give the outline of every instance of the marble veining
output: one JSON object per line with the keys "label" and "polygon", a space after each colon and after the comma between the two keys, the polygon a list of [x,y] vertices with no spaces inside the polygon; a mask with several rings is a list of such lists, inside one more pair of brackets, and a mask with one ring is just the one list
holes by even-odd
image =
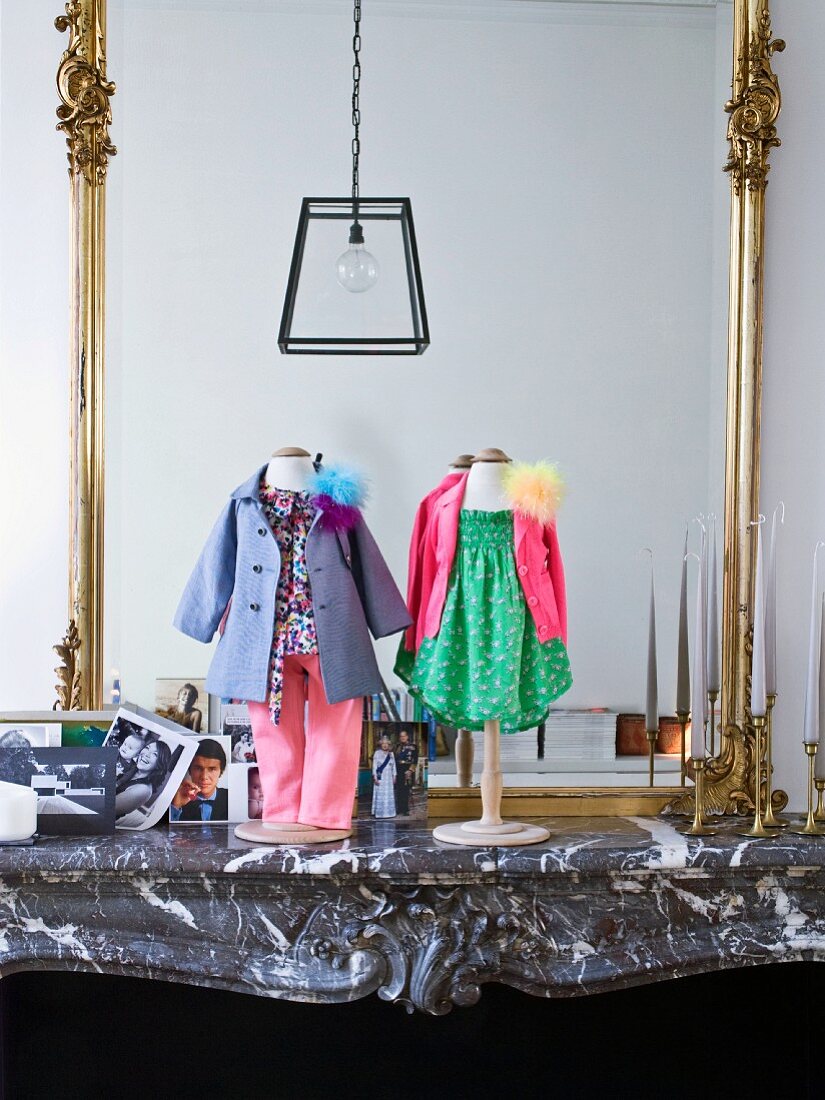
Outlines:
{"label": "marble veining", "polygon": [[572,996],[706,970],[825,956],[825,842],[791,835],[760,844],[737,834],[742,822],[722,822],[715,837],[687,838],[670,818],[549,819],[550,841],[527,848],[463,849],[435,842],[428,828],[383,822],[359,824],[356,834],[334,850],[324,846],[256,847],[236,839],[230,827],[214,825],[151,829],[147,833],[85,838],[43,838],[30,847],[0,847],[0,975],[23,969],[77,969],[172,980],[301,1001],[344,1002],[372,994],[435,1015],[476,1001],[485,982],[502,982],[539,996]]}

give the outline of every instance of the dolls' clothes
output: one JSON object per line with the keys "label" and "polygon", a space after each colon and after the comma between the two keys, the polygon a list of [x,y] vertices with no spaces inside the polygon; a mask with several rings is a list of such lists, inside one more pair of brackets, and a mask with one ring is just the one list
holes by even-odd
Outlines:
{"label": "dolls' clothes", "polygon": [[513,550],[514,535],[513,514],[510,510],[492,512],[461,509],[457,544],[438,635],[423,640],[416,655],[405,649],[403,636],[394,670],[408,685],[410,691],[441,721],[458,729],[481,730],[488,719],[499,719],[503,734],[534,728],[546,719],[551,703],[571,687],[572,679],[567,650],[561,636],[541,643],[519,582]]}

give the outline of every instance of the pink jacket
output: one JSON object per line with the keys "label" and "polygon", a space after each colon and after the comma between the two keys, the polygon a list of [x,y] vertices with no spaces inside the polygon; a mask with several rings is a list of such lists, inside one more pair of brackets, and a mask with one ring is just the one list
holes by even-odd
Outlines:
{"label": "pink jacket", "polygon": [[[554,519],[544,523],[516,509],[514,513],[514,550],[517,574],[540,641],[545,642],[559,637],[567,644],[567,610],[563,566]],[[407,605],[415,623],[406,636],[408,640],[414,629],[414,647],[416,652],[425,637],[435,637],[439,632],[448,583],[456,550],[460,511],[468,474],[458,475],[456,483],[440,494],[431,507],[431,514],[416,556],[415,571],[418,596],[415,606]],[[411,559],[416,545],[414,532]],[[407,639],[406,649],[414,648]]]}
{"label": "pink jacket", "polygon": [[[446,475],[442,481],[423,498],[418,507],[414,522],[409,551],[407,593],[407,606],[413,618],[413,623],[407,630],[405,636],[405,649],[416,652],[420,643],[416,643],[416,625],[423,614],[422,592],[425,575],[429,575],[433,570],[431,565],[424,567],[424,538],[435,504],[445,491],[455,485],[464,476],[459,470]],[[426,588],[428,595],[432,584],[431,577]]]}

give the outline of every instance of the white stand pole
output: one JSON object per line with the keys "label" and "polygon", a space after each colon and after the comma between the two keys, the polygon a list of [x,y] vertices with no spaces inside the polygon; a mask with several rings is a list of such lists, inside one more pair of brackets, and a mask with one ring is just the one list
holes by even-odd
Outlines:
{"label": "white stand pole", "polygon": [[542,826],[502,821],[501,808],[503,784],[500,762],[500,723],[496,720],[486,720],[484,727],[484,759],[481,783],[482,817],[477,821],[452,822],[437,826],[432,832],[435,839],[449,843],[473,846],[514,846],[538,843],[549,838],[549,831]]}

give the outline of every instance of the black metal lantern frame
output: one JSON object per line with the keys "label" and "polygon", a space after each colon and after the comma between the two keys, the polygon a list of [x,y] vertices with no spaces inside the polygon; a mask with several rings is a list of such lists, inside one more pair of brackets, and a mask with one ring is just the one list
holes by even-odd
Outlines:
{"label": "black metal lantern frame", "polygon": [[[410,198],[322,198],[303,198],[292,258],[278,341],[281,352],[288,354],[349,354],[420,355],[428,347],[430,340]],[[396,260],[405,280],[403,311],[396,300],[399,335],[390,336],[378,334],[354,335],[331,332],[313,336],[301,333],[301,319],[307,312],[303,298],[313,295],[313,288],[306,286],[305,261],[314,230],[329,222],[341,223],[340,241],[346,241],[346,227],[354,223],[363,224],[367,241],[378,223],[391,223],[397,230]],[[332,283],[332,251],[323,257],[324,270]],[[389,257],[382,254],[382,267],[389,268]],[[347,299],[347,291],[335,286],[335,292]],[[319,306],[312,327],[319,324],[317,315],[325,311]],[[324,293],[319,290],[315,297],[320,299]]]}
{"label": "black metal lantern frame", "polygon": [[[354,0],[353,14],[352,169],[352,192],[348,198],[303,198],[278,339],[280,351],[285,354],[421,355],[430,341],[410,198],[361,198],[359,180],[360,150],[361,0]],[[380,259],[365,249],[365,242],[376,246]],[[348,240],[350,248],[342,254],[341,245]]]}

